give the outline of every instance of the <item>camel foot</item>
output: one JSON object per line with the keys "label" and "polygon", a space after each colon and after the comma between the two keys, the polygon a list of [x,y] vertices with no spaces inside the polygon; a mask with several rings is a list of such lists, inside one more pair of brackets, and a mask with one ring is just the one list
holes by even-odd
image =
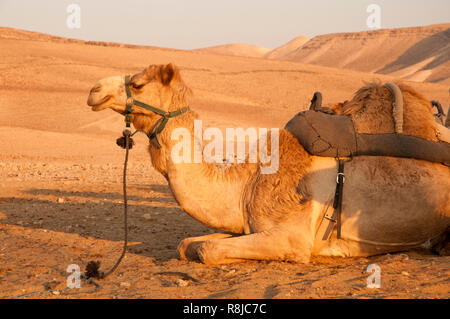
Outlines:
{"label": "camel foot", "polygon": [[201,261],[198,255],[198,251],[203,243],[207,240],[214,239],[218,239],[227,238],[232,236],[231,234],[219,233],[213,233],[215,234],[210,234],[202,236],[186,238],[187,239],[182,240],[178,246],[177,250],[181,260],[197,261]]}
{"label": "camel foot", "polygon": [[182,241],[181,241],[177,249],[181,260],[190,261],[201,261],[199,257],[197,252],[199,248],[203,242],[201,241],[190,241],[189,238]]}

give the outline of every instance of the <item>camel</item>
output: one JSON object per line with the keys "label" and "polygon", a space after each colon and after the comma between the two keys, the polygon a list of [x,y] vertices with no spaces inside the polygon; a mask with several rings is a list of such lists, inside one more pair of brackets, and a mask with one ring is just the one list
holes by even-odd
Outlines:
{"label": "camel", "polygon": [[[182,240],[178,246],[179,258],[198,261],[211,265],[257,260],[308,263],[313,256],[333,256],[348,257],[367,256],[405,250],[420,246],[429,247],[442,240],[450,225],[450,169],[442,164],[412,159],[365,156],[356,157],[345,163],[345,181],[342,205],[341,238],[336,238],[336,228],[327,241],[316,235],[324,213],[334,195],[336,185],[337,159],[310,155],[288,131],[279,129],[279,169],[274,174],[261,174],[262,163],[238,163],[224,167],[203,161],[197,163],[173,162],[171,151],[178,140],[171,140],[171,134],[177,128],[185,128],[191,132],[191,144],[198,144],[193,133],[193,122],[199,116],[192,110],[172,118],[158,136],[159,145],[151,138],[148,149],[153,167],[166,178],[174,197],[183,211],[201,223],[220,232]],[[183,81],[179,69],[172,64],[162,65],[151,65],[131,77],[129,84],[133,98],[169,112],[188,107],[192,92]],[[342,113],[352,117],[357,131],[373,133],[394,132],[390,94],[382,85],[372,84],[362,88],[342,108]],[[429,103],[411,89],[402,86],[405,110],[403,127],[404,133],[437,141],[437,131]],[[125,76],[113,76],[101,80],[91,89],[87,103],[95,111],[111,109],[125,116],[126,106]],[[141,107],[135,106],[130,119],[134,127],[149,134],[161,116]]]}

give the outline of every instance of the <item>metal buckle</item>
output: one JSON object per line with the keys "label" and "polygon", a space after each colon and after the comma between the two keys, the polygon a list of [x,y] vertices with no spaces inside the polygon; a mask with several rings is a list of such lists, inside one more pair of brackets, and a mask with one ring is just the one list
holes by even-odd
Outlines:
{"label": "metal buckle", "polygon": [[134,103],[134,98],[132,97],[128,97],[126,101],[126,105],[127,107],[131,107]]}
{"label": "metal buckle", "polygon": [[331,216],[332,217],[327,216],[327,213],[326,215],[325,213],[324,218],[330,220],[332,222],[337,223],[337,220],[335,219]]}
{"label": "metal buckle", "polygon": [[336,179],[336,183],[339,184],[339,177],[341,174],[343,178],[342,183],[346,182],[345,181],[345,174],[343,173],[338,173]]}

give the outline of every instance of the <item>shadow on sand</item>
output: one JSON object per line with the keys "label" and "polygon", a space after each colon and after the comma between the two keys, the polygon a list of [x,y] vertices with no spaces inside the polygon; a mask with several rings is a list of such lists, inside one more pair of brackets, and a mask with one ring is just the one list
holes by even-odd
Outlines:
{"label": "shadow on sand", "polygon": [[[43,229],[105,240],[122,242],[124,232],[122,194],[111,192],[105,193],[56,190],[58,189],[30,189],[25,192],[36,196],[32,198],[8,197],[0,199],[5,202],[0,207],[1,212],[7,217],[0,221],[4,224],[16,225],[28,228]],[[139,242],[139,244],[129,245],[129,252],[155,258],[155,262],[163,262],[178,257],[176,250],[179,242],[186,237],[203,235],[213,232],[186,214],[174,205],[174,198],[158,197],[147,198],[130,194],[128,205],[128,236],[129,242]],[[155,189],[162,193],[167,193],[163,186],[143,186],[144,189]],[[58,203],[53,197],[65,197],[64,202]],[[37,198],[51,195],[52,199],[48,200]],[[165,207],[158,203],[171,205],[173,207]]]}

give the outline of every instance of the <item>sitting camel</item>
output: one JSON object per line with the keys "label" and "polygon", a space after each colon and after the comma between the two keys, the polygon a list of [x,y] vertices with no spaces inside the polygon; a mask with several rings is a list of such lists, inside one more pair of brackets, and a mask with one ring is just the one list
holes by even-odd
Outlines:
{"label": "sitting camel", "polygon": [[[337,162],[334,158],[311,156],[288,131],[279,129],[279,168],[275,174],[261,174],[261,163],[244,163],[223,167],[203,161],[199,163],[174,162],[171,156],[172,149],[177,142],[170,138],[175,128],[187,128],[191,133],[191,144],[198,143],[193,133],[194,121],[198,116],[194,111],[186,109],[191,91],[184,83],[177,67],[169,65],[152,65],[132,76],[128,83],[130,92],[125,89],[126,77],[116,76],[102,79],[92,88],[87,102],[94,112],[109,108],[123,115],[127,113],[127,96],[162,110],[172,112],[183,110],[169,119],[157,138],[150,138],[149,151],[153,167],[166,178],[174,196],[182,210],[203,224],[222,232],[209,235],[184,239],[177,248],[182,259],[197,259],[209,265],[254,260],[276,260],[308,263],[312,255],[335,256],[364,256],[404,250],[422,245],[429,246],[441,241],[450,225],[450,169],[442,164],[413,159],[366,156],[356,157],[345,164],[345,183],[342,203],[341,236],[337,238],[335,228],[329,239],[323,240],[317,234],[323,215],[334,196],[336,184]],[[357,132],[381,133],[394,132],[391,96],[384,86],[373,84],[360,89],[352,100],[343,105],[342,113],[352,117]],[[412,90],[404,88],[404,133],[432,140],[437,140],[436,126],[429,106]],[[162,116],[146,108],[134,105],[132,113],[127,115],[136,129],[140,129],[151,135]]]}

